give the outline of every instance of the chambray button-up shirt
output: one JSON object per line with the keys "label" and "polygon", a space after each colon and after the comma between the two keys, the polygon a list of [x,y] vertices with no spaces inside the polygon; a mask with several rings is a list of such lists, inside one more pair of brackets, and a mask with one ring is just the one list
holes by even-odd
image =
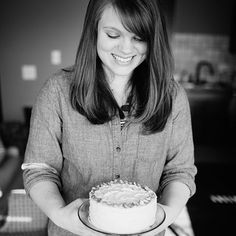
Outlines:
{"label": "chambray button-up shirt", "polygon": [[[77,198],[88,198],[88,194],[92,187],[102,182],[109,181],[116,178],[135,182],[146,185],[159,194],[166,185],[172,181],[180,181],[188,186],[192,195],[195,191],[194,177],[196,173],[196,168],[194,164],[192,135],[190,114],[188,101],[184,90],[177,84],[177,92],[173,99],[173,110],[163,131],[158,133],[147,135],[141,133],[141,125],[132,123],[125,126],[121,129],[120,120],[118,116],[108,123],[97,125],[92,124],[83,116],[71,107],[69,95],[69,89],[72,73],[65,70],[61,70],[49,79],[39,93],[32,112],[30,131],[23,167],[24,184],[27,193],[36,182],[48,180],[56,182],[66,203],[69,203]],[[51,223],[49,227],[50,235],[71,235]]]}

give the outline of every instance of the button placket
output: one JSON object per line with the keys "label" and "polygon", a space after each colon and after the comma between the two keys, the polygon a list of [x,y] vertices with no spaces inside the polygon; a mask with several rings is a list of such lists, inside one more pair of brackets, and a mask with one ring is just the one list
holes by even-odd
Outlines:
{"label": "button placket", "polygon": [[118,146],[117,145],[116,150],[119,154],[121,151],[121,150],[120,146]]}
{"label": "button placket", "polygon": [[112,121],[112,126],[113,146],[113,158],[114,156],[113,165],[113,178],[118,179],[120,178],[120,172],[121,158],[120,160],[121,155],[121,151],[122,151],[120,143],[121,143],[121,136],[120,127],[120,123],[119,119],[116,119]]}
{"label": "button placket", "polygon": [[115,179],[120,179],[120,174],[115,174]]}

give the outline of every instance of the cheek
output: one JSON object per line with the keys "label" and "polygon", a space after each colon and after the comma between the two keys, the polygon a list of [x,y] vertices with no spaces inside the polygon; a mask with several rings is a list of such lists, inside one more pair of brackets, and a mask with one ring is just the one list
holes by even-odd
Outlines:
{"label": "cheek", "polygon": [[145,44],[137,44],[135,48],[136,48],[136,50],[141,57],[142,55],[145,59],[147,52],[147,45]]}
{"label": "cheek", "polygon": [[97,44],[97,48],[98,52],[99,50],[103,52],[110,52],[114,47],[114,43],[112,43],[108,40],[103,37],[102,37],[98,39]]}
{"label": "cheek", "polygon": [[147,50],[147,45],[144,45],[140,46],[140,47],[139,51],[140,49],[140,54],[144,54],[143,55],[145,54],[146,56]]}
{"label": "cheek", "polygon": [[110,60],[112,48],[113,48],[111,44],[105,40],[102,39],[97,41],[97,53],[99,57],[102,62],[102,63],[107,64]]}

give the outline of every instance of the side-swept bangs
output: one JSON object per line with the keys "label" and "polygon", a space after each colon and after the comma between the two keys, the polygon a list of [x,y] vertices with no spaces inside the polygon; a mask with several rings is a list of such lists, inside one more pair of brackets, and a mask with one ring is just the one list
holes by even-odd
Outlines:
{"label": "side-swept bangs", "polygon": [[148,42],[151,39],[154,32],[152,17],[150,14],[150,10],[148,5],[146,5],[145,1],[133,0],[128,1],[122,0],[116,0],[114,1],[113,1],[112,5],[120,17],[123,25],[126,30],[133,33],[138,36],[141,40]]}

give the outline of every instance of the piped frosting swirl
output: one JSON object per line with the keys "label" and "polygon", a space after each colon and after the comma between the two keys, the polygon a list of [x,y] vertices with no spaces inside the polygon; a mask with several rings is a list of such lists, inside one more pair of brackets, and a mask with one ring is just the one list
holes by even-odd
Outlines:
{"label": "piped frosting swirl", "polygon": [[119,180],[115,180],[107,183],[104,183],[92,188],[91,192],[90,193],[90,198],[91,198],[98,202],[117,207],[129,208],[148,204],[152,199],[156,197],[155,193],[149,188],[148,187],[144,187],[134,182],[131,182]]}

